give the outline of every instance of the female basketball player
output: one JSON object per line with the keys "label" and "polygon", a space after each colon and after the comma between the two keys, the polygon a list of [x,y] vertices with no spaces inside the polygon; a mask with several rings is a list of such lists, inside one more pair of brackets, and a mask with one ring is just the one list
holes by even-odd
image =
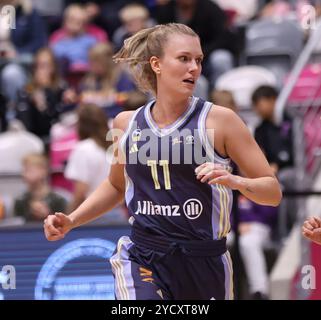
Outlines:
{"label": "female basketball player", "polygon": [[[113,165],[109,176],[83,204],[68,216],[60,212],[45,219],[44,227],[47,239],[52,241],[61,239],[72,229],[89,221],[110,210],[125,198],[131,216],[132,236],[121,238],[113,255],[110,260],[115,278],[116,299],[233,299],[232,265],[225,241],[230,228],[230,214],[232,199],[232,189],[238,190],[252,201],[261,204],[277,206],[281,199],[280,187],[265,158],[246,127],[236,114],[225,108],[213,105],[191,95],[200,74],[203,56],[198,35],[188,27],[181,24],[167,24],[144,29],[125,41],[124,46],[115,57],[116,62],[122,61],[127,62],[141,89],[151,92],[157,98],[134,112],[123,112],[114,119],[114,128],[125,131],[118,144],[120,154],[125,154],[125,165],[118,162]],[[238,165],[246,177],[234,176],[228,171],[230,159]],[[174,162],[175,155],[185,153],[184,149],[194,152],[191,161]],[[200,163],[194,156],[197,152],[204,156],[204,161]],[[207,133],[215,131],[215,135]]]}

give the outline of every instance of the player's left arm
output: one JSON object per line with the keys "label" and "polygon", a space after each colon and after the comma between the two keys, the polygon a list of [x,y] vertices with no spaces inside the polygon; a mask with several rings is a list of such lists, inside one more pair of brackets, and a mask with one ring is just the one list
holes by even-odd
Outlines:
{"label": "player's left arm", "polygon": [[[221,132],[219,134],[222,140],[223,138],[225,152],[239,168],[244,176],[233,175],[228,171],[218,165],[209,173],[204,176],[202,172],[207,171],[200,166],[198,169],[198,178],[211,184],[218,183],[239,191],[250,200],[263,205],[278,206],[282,197],[280,186],[267,160],[246,126],[240,118],[232,111],[225,108],[218,107],[215,112],[209,120],[209,126],[214,128],[214,135],[216,130]],[[207,167],[204,163],[203,167]]]}

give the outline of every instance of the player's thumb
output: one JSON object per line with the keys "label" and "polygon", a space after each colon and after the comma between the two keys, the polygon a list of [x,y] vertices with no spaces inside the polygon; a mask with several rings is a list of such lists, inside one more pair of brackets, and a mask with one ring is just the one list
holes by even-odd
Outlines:
{"label": "player's thumb", "polygon": [[62,225],[65,225],[69,223],[70,221],[68,217],[64,214],[60,212],[56,212],[55,215],[59,220]]}

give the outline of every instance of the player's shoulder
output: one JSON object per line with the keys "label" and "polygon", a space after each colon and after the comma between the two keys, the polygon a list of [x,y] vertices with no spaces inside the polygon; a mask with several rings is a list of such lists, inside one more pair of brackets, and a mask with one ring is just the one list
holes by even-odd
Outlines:
{"label": "player's shoulder", "polygon": [[213,104],[212,104],[208,114],[208,117],[216,120],[226,120],[238,118],[237,114],[232,110],[228,108],[221,106]]}
{"label": "player's shoulder", "polygon": [[130,121],[134,115],[136,111],[122,111],[124,112],[120,112],[113,120],[113,128],[118,129],[124,130],[127,128]]}

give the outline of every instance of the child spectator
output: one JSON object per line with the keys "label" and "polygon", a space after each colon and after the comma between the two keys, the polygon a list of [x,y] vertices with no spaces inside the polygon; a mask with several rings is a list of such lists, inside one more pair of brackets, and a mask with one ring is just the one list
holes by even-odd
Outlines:
{"label": "child spectator", "polygon": [[145,28],[153,26],[156,23],[150,19],[149,12],[145,6],[138,4],[133,4],[129,4],[122,8],[119,12],[119,16],[122,24],[115,32],[113,36],[113,42],[115,46],[115,51],[118,51],[122,47],[124,40],[139,31]]}
{"label": "child spectator", "polygon": [[26,221],[41,221],[49,215],[58,212],[65,211],[66,207],[66,200],[52,191],[48,183],[48,165],[46,157],[40,154],[29,154],[23,160],[23,170],[22,174],[25,182],[27,185],[28,191],[15,201],[14,210],[14,215],[24,217]]}

